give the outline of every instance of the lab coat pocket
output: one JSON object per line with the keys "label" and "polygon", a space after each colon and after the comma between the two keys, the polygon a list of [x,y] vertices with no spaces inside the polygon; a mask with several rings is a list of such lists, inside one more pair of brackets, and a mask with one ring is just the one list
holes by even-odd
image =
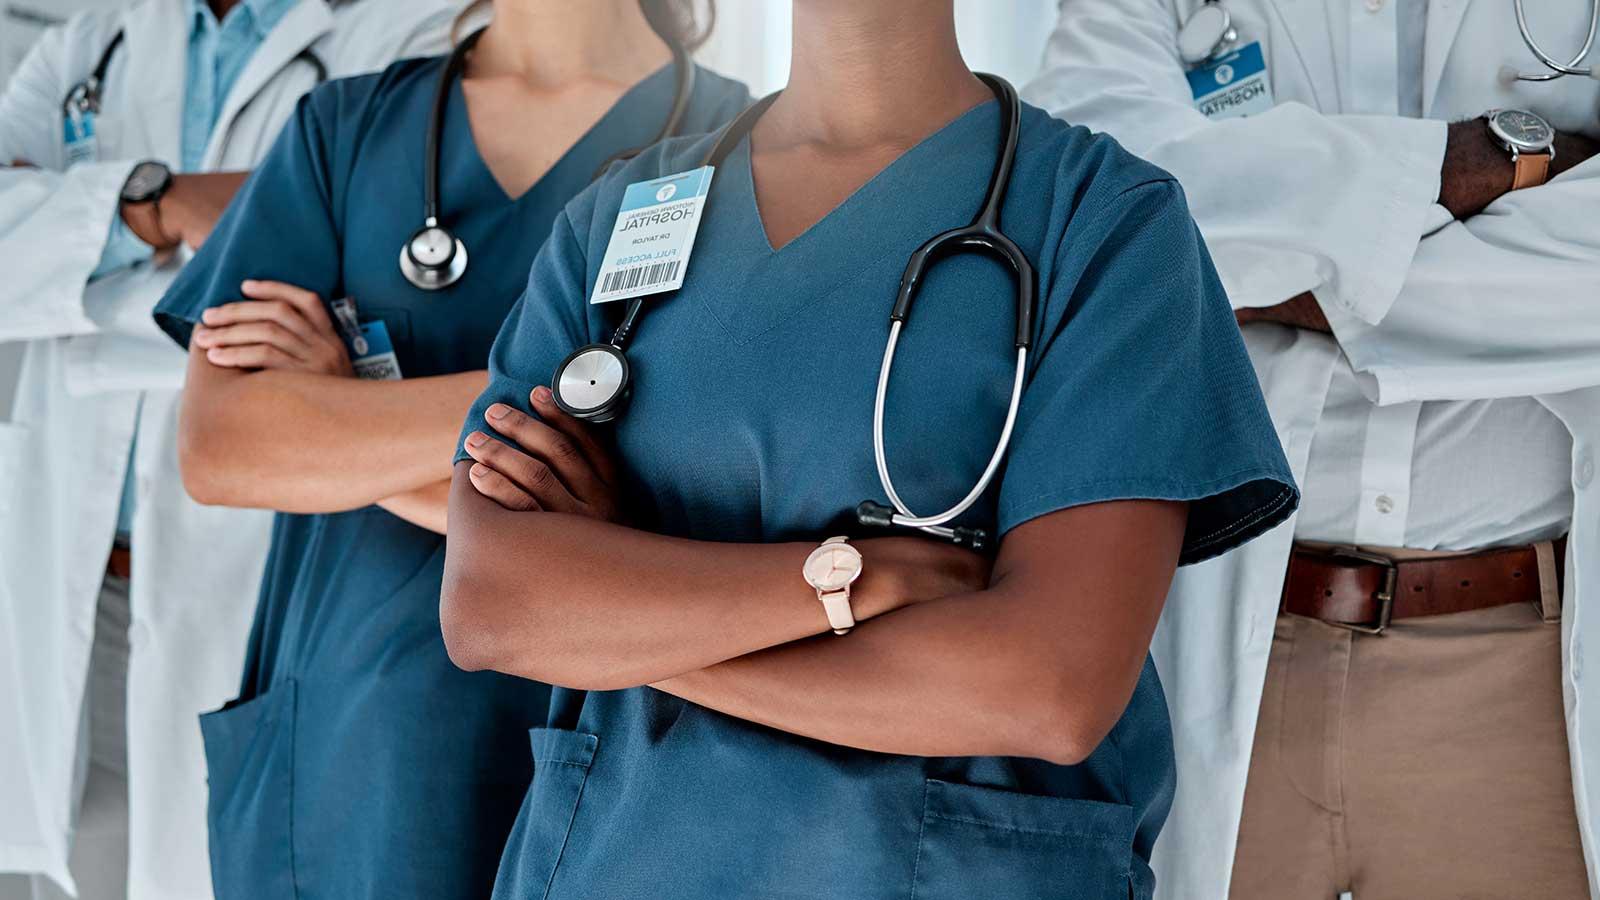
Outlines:
{"label": "lab coat pocket", "polygon": [[217,900],[284,900],[297,896],[292,842],[293,770],[296,699],[296,684],[289,680],[252,699],[234,703],[200,717],[208,769],[209,793],[208,810],[212,881]]}
{"label": "lab coat pocket", "polygon": [[928,779],[925,786],[924,808],[911,900],[954,900],[979,896],[1024,900],[1125,900],[1132,896],[1132,845],[1135,823],[1133,807],[1118,804],[1026,794]]}
{"label": "lab coat pocket", "polygon": [[494,897],[513,897],[524,900],[547,897],[558,865],[566,845],[598,744],[596,735],[573,731],[535,727],[529,731],[534,761],[534,776],[517,823],[509,840]]}

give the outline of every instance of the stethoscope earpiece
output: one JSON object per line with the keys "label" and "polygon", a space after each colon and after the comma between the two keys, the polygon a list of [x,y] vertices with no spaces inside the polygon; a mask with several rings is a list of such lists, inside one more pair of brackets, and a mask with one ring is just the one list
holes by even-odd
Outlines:
{"label": "stethoscope earpiece", "polygon": [[631,394],[631,371],[625,352],[615,345],[598,343],[584,346],[570,354],[559,364],[552,380],[554,400],[559,408],[575,418],[597,424],[613,421],[624,409]]}

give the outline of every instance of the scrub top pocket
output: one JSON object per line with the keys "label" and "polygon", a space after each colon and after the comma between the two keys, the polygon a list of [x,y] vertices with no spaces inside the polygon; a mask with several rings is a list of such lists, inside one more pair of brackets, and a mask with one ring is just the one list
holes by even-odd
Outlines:
{"label": "scrub top pocket", "polygon": [[1131,868],[1135,820],[1133,807],[1120,804],[1032,795],[929,779],[926,783],[924,808],[911,900],[968,900],[974,896],[1003,897],[1012,900],[1129,900],[1133,895]]}
{"label": "scrub top pocket", "polygon": [[546,728],[536,728],[529,731],[534,763],[534,776],[515,827],[507,843],[500,877],[495,886],[494,897],[521,900],[547,897],[569,835],[598,744],[597,736],[581,732]]}
{"label": "scrub top pocket", "polygon": [[210,846],[213,887],[218,900],[286,900],[297,897],[292,840],[293,766],[297,683],[287,680],[266,693],[199,717],[208,766]]}

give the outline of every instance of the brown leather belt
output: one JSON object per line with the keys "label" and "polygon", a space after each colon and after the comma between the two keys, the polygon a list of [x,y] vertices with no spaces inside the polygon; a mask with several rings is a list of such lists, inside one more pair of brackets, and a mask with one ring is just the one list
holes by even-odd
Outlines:
{"label": "brown leather belt", "polygon": [[131,552],[129,548],[122,546],[114,546],[108,558],[106,570],[108,574],[125,579],[129,579],[131,575]]}
{"label": "brown leather belt", "polygon": [[[1538,547],[1531,545],[1452,556],[1401,560],[1352,548],[1315,548],[1296,544],[1291,554],[1281,602],[1281,611],[1368,634],[1380,634],[1395,620],[1470,611],[1526,602],[1542,608],[1546,581],[1542,579]],[[1565,538],[1554,543],[1553,579],[1559,597]]]}

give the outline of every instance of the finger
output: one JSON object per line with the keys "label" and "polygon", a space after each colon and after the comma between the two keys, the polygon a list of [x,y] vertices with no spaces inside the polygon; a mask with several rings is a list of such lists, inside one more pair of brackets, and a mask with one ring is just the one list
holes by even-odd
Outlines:
{"label": "finger", "polygon": [[472,432],[463,443],[466,451],[474,460],[502,475],[537,501],[541,509],[557,512],[581,513],[583,506],[553,470],[542,461],[520,450],[493,439],[481,432]]}
{"label": "finger", "polygon": [[297,309],[306,320],[322,331],[334,333],[334,325],[320,296],[313,292],[287,283],[267,280],[245,280],[241,286],[241,292],[248,298],[259,300],[277,300],[288,303]]}
{"label": "finger", "polygon": [[275,347],[302,361],[306,361],[312,358],[312,348],[297,334],[272,321],[258,321],[213,328],[202,326],[195,328],[192,339],[196,345],[205,348],[254,344],[267,344]]}
{"label": "finger", "polygon": [[564,411],[554,402],[553,394],[549,388],[541,385],[530,392],[530,400],[535,411],[543,421],[575,443],[593,468],[601,481],[607,485],[616,485],[616,468],[611,454],[603,448],[595,438],[589,425]]}
{"label": "finger", "polygon": [[303,317],[298,309],[284,301],[246,301],[223,304],[202,312],[201,323],[211,329],[250,322],[270,321],[298,335],[305,343],[310,344],[318,339],[318,333],[314,324]]}
{"label": "finger", "polygon": [[213,348],[206,351],[207,360],[214,365],[231,368],[276,369],[288,369],[298,367],[299,361],[278,348],[263,344],[246,345],[246,346]]}
{"label": "finger", "polygon": [[502,403],[491,404],[485,412],[487,424],[497,432],[512,440],[528,454],[548,466],[575,497],[587,503],[607,495],[608,489],[598,472],[577,443],[545,422]]}
{"label": "finger", "polygon": [[474,464],[469,471],[469,480],[473,487],[482,495],[494,501],[504,508],[514,511],[539,511],[540,507],[535,499],[512,483],[504,476],[483,464]]}

